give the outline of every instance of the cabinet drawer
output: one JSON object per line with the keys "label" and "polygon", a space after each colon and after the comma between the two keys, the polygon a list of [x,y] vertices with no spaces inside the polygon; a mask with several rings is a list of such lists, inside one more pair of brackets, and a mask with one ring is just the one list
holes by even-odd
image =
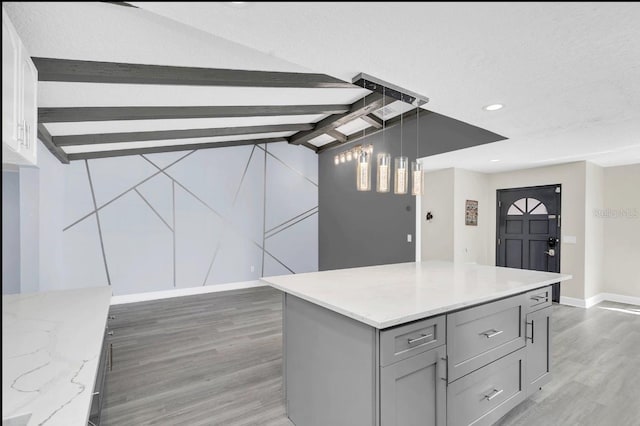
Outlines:
{"label": "cabinet drawer", "polygon": [[445,344],[445,315],[431,318],[413,323],[381,331],[380,334],[381,365],[385,366],[410,357],[417,354]]}
{"label": "cabinet drawer", "polygon": [[527,296],[529,300],[529,313],[552,305],[552,286],[548,286],[543,288],[527,293]]}
{"label": "cabinet drawer", "polygon": [[449,385],[447,392],[447,408],[448,426],[470,426],[491,425],[510,410],[525,399],[524,380],[524,369],[525,349],[523,348],[496,361],[468,375]]}
{"label": "cabinet drawer", "polygon": [[505,355],[525,346],[524,326],[525,322],[525,316],[528,306],[528,299],[526,293],[516,296],[464,310],[447,315],[447,339],[449,361],[448,366],[449,383]]}

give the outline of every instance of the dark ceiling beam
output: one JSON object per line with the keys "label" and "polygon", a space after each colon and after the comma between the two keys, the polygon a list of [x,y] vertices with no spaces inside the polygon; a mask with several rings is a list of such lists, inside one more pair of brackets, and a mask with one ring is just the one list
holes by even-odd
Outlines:
{"label": "dark ceiling beam", "polygon": [[347,135],[344,134],[336,130],[329,130],[325,133],[328,135],[335,139],[335,140],[339,141],[343,143],[347,141]]}
{"label": "dark ceiling beam", "polygon": [[79,153],[67,154],[69,161],[79,160],[103,158],[111,157],[146,154],[167,152],[180,151],[184,151],[235,146],[251,145],[267,143],[284,142],[286,138],[266,138],[264,139],[256,139],[236,141],[217,142],[164,146],[116,150]]}
{"label": "dark ceiling beam", "polygon": [[49,58],[31,57],[38,71],[38,81],[78,82],[132,84],[175,85],[202,86],[267,87],[312,88],[352,88],[357,87],[352,84],[324,74],[243,70],[187,67],[122,63],[89,61]]}
{"label": "dark ceiling beam", "polygon": [[[342,145],[348,144],[383,131],[383,128],[377,128],[372,126],[364,130],[364,136],[362,131],[357,132],[347,137],[347,141],[343,143],[338,141],[335,141],[324,145],[318,148],[317,153],[321,153]],[[385,128],[387,130],[400,124],[404,121],[415,119],[417,116],[415,108],[386,121]],[[431,111],[420,109],[420,117],[423,117],[431,113]]]}
{"label": "dark ceiling beam", "polygon": [[352,104],[348,112],[341,114],[332,115],[318,122],[312,130],[297,133],[289,138],[289,142],[293,144],[301,144],[304,142],[308,142],[316,137],[327,133],[327,131],[333,130],[347,123],[370,113],[380,108],[383,104],[384,97],[380,94],[374,92],[359,100]]}
{"label": "dark ceiling beam", "polygon": [[43,123],[130,120],[165,119],[210,118],[247,117],[293,115],[340,114],[349,111],[350,105],[267,105],[263,106],[165,106],[81,107],[49,108],[38,108],[38,122]]}
{"label": "dark ceiling beam", "polygon": [[383,121],[379,118],[373,114],[369,114],[369,115],[362,116],[361,119],[365,121],[373,127],[374,127],[379,129],[383,127]]}
{"label": "dark ceiling beam", "polygon": [[150,141],[176,139],[186,139],[242,135],[266,133],[285,132],[298,131],[311,129],[313,124],[293,124],[236,127],[174,130],[114,133],[52,136],[53,142],[56,146],[65,146],[86,145],[110,143],[121,143],[143,141]]}
{"label": "dark ceiling beam", "polygon": [[38,124],[38,138],[45,146],[61,163],[65,164],[69,163],[68,155],[60,148],[54,144],[52,137],[48,131],[43,124]]}

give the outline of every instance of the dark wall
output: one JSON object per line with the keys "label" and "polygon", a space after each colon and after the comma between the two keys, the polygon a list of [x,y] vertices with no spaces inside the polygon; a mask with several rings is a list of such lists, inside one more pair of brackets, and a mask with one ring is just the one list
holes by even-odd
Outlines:
{"label": "dark wall", "polygon": [[[356,181],[355,162],[334,165],[334,156],[358,144],[374,144],[373,161],[379,152],[389,152],[392,158],[400,155],[401,146],[400,141],[401,125],[386,129],[384,140],[382,132],[370,135],[355,142],[331,149],[319,155],[319,269],[324,270],[415,261],[415,197],[408,195],[396,195],[391,192],[384,194],[375,192],[376,169],[374,164],[372,168],[372,192],[356,192]],[[419,120],[420,127],[419,156],[423,157],[506,139],[504,137],[436,113],[422,113]],[[402,128],[402,153],[412,161],[416,159],[416,118],[404,120]],[[407,243],[407,233],[412,235],[412,243]]]}

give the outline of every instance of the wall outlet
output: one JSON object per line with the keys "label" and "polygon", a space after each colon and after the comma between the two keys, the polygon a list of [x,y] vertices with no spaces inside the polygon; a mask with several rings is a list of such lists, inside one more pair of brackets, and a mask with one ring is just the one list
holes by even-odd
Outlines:
{"label": "wall outlet", "polygon": [[407,234],[407,242],[411,243],[412,241],[412,234]]}

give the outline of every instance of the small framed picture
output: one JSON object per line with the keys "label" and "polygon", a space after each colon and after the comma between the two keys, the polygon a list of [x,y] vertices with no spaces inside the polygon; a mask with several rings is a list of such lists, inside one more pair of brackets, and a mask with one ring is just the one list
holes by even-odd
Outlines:
{"label": "small framed picture", "polygon": [[478,201],[474,200],[466,200],[465,207],[465,224],[471,226],[477,226],[478,222]]}

